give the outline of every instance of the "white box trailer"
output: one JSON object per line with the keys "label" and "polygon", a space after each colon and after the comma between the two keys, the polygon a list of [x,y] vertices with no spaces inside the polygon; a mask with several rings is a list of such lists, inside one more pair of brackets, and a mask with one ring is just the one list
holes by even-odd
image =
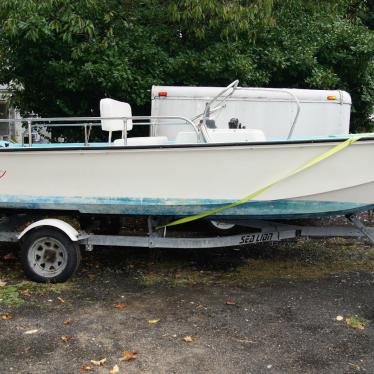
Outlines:
{"label": "white box trailer", "polygon": [[[347,92],[338,90],[275,89],[271,88],[252,88],[238,87],[225,103],[224,107],[216,111],[213,115],[217,128],[228,128],[229,121],[233,118],[237,118],[241,124],[247,128],[262,130],[267,139],[288,137],[292,125],[296,121],[292,137],[341,135],[349,133],[349,128],[351,105],[351,97]],[[152,116],[183,116],[191,119],[204,112],[206,103],[222,91],[225,87],[200,87],[152,86]],[[166,136],[171,140],[175,140],[177,134],[182,131],[192,131],[185,124],[177,128],[168,127],[168,120],[158,120],[151,130],[153,136]]]}

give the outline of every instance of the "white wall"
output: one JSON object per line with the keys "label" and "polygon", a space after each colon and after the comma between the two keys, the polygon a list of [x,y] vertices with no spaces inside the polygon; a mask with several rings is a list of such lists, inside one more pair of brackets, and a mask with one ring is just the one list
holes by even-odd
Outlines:
{"label": "white wall", "polygon": [[[349,128],[351,101],[350,95],[343,91],[307,90],[301,90],[245,89],[239,88],[232,97],[227,100],[226,107],[213,115],[218,128],[227,128],[229,120],[234,117],[247,127],[263,130],[267,138],[287,137],[297,110],[297,105],[291,94],[295,95],[299,101],[301,109],[294,132],[293,137],[312,136],[324,136],[344,134],[349,133]],[[188,87],[154,86],[152,90],[152,116],[182,116],[190,118],[204,111],[205,105],[210,99],[220,92],[224,88],[212,87]],[[192,130],[187,126],[181,126],[177,128],[172,128],[167,126],[168,121],[159,121],[160,126],[156,127],[155,135],[166,135],[170,140],[174,140],[178,132]],[[158,92],[167,92],[167,97],[159,97]],[[335,96],[336,100],[328,100],[327,96]]]}

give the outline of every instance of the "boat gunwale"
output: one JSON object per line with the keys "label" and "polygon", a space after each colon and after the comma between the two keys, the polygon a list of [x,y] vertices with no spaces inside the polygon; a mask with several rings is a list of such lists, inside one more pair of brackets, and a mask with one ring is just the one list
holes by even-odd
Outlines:
{"label": "boat gunwale", "polygon": [[351,134],[347,137],[343,136],[340,138],[329,138],[317,139],[281,140],[254,142],[216,143],[179,144],[148,145],[132,146],[84,146],[74,147],[70,146],[66,147],[61,146],[55,147],[24,147],[16,148],[8,147],[0,148],[0,152],[31,152],[35,151],[37,152],[60,151],[82,151],[99,150],[104,151],[123,150],[166,149],[205,148],[238,147],[270,146],[273,145],[288,145],[311,144],[336,143],[342,142],[357,135],[359,142],[374,141],[374,136],[367,136],[359,137],[361,134]]}

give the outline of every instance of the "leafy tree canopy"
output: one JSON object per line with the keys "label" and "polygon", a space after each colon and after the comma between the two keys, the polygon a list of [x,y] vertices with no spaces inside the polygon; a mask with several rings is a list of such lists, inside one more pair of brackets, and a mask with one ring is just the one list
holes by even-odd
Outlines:
{"label": "leafy tree canopy", "polygon": [[235,79],[240,79],[241,85],[333,89],[344,89],[351,93],[354,102],[352,121],[353,128],[357,130],[369,129],[368,117],[372,110],[374,101],[374,62],[373,3],[360,0],[162,0],[1,0],[0,8],[0,82],[12,85],[13,101],[25,111],[33,111],[43,115],[85,115],[97,113],[99,99],[106,96],[129,101],[138,113],[143,112],[150,101],[150,88],[152,84],[205,85],[225,85]]}

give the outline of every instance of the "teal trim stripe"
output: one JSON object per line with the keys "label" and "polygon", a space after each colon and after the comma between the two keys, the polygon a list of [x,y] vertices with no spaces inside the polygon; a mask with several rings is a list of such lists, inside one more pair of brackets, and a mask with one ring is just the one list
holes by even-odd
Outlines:
{"label": "teal trim stripe", "polygon": [[[181,217],[199,213],[224,206],[232,202],[232,200],[206,199],[174,199],[152,198],[127,198],[87,197],[32,196],[0,195],[0,208],[17,209],[62,210],[70,210],[93,214],[152,215],[164,215]],[[276,200],[268,201],[252,200],[241,205],[220,212],[214,217],[236,218],[240,219],[249,218],[305,218],[318,216],[346,214],[357,211],[363,211],[374,208],[374,204],[370,204],[350,202],[324,201],[296,200]]]}

